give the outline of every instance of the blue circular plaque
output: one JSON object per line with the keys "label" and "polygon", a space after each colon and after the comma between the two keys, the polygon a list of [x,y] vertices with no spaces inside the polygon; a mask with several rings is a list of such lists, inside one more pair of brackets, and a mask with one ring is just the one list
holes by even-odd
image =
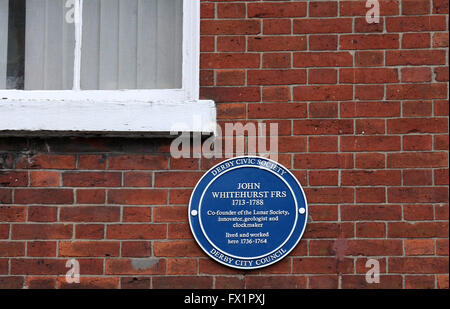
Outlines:
{"label": "blue circular plaque", "polygon": [[308,213],[307,201],[301,185],[288,169],[276,162],[262,157],[246,156],[226,160],[213,167],[200,179],[191,196],[188,213],[191,230],[200,247],[212,258],[218,262],[231,267],[241,269],[254,269],[268,266],[284,258],[299,242],[305,229]]}

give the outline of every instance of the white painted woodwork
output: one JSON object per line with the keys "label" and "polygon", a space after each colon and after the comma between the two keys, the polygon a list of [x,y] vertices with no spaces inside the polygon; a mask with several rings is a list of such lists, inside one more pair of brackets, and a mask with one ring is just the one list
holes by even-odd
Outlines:
{"label": "white painted woodwork", "polygon": [[8,43],[7,45],[8,39],[8,14],[9,0],[0,0],[0,89],[6,89],[7,81],[7,53]]}
{"label": "white painted woodwork", "polygon": [[[172,9],[166,7],[168,0],[130,0],[136,2],[138,10],[136,21],[131,23],[134,27],[144,29],[151,26],[152,21],[143,16],[155,6],[159,6],[156,12],[165,18],[156,18],[158,28],[163,27],[166,32],[169,24],[173,26],[167,42],[159,45],[158,36],[167,34],[156,30],[134,31],[130,38],[120,35],[120,9],[115,14],[111,8],[118,0],[77,0],[83,5],[93,6],[91,11],[83,10],[87,16],[100,14],[100,19],[92,24],[96,28],[96,34],[86,30],[75,36],[75,26],[71,24],[71,28],[61,27],[65,31],[50,29],[47,23],[39,23],[27,31],[27,39],[31,40],[35,35],[37,54],[45,60],[38,62],[39,56],[26,54],[28,65],[36,66],[38,71],[26,71],[36,83],[35,91],[7,90],[0,90],[0,134],[6,135],[23,134],[37,134],[50,131],[54,134],[72,132],[82,133],[97,132],[108,135],[124,132],[140,134],[169,132],[175,123],[183,123],[183,131],[198,131],[214,133],[216,124],[216,109],[213,101],[199,100],[200,0],[174,0],[180,4]],[[56,55],[56,61],[65,69],[57,72],[57,66],[46,63],[56,50],[48,51],[46,37],[50,31],[55,31],[65,44],[52,43],[55,49],[63,50],[65,55],[72,53],[72,57],[77,54],[76,39],[82,34],[88,45],[81,44],[78,68],[75,60],[69,68],[63,65],[71,61]],[[132,76],[131,81],[121,78],[121,71],[125,70],[120,54],[129,55],[136,53],[132,67],[127,76]],[[74,90],[52,91],[48,87],[61,85],[61,81],[52,81],[49,72],[50,67],[64,81],[61,86],[66,87],[68,81],[73,82]],[[43,9],[43,5],[32,8],[28,3],[35,3],[59,0],[27,0],[27,14],[32,16]],[[129,49],[120,49],[120,37],[136,41],[136,45]],[[126,89],[114,90],[132,82],[137,86],[149,87],[141,90]],[[83,54],[92,54],[97,45],[102,52],[83,63]],[[167,46],[172,45],[179,40],[182,35],[182,49],[178,51],[173,47],[167,50]],[[168,88],[167,83],[181,80],[181,88]],[[86,85],[98,86],[101,90],[82,90],[86,79]],[[80,78],[80,92],[73,81],[78,71]],[[58,14],[57,10],[46,10],[45,14]],[[168,16],[183,16],[178,19],[168,21]],[[144,53],[145,49],[152,49],[155,53]],[[182,72],[174,69],[181,63]],[[161,59],[168,59],[169,64],[164,65]],[[180,23],[179,31],[174,27],[175,23]],[[101,1],[100,7],[95,7],[96,1]],[[37,87],[39,75],[40,80],[42,87]],[[193,119],[201,119],[196,125]],[[174,57],[181,52],[182,57]],[[81,29],[85,21],[80,22]],[[69,48],[68,40],[73,46]],[[46,73],[42,76],[39,70]]]}

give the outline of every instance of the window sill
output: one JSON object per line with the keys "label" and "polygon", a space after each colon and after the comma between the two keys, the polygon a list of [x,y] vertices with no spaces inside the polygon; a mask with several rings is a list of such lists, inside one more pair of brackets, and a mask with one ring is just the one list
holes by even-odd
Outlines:
{"label": "window sill", "polygon": [[214,102],[207,100],[185,101],[169,101],[147,102],[134,101],[130,102],[80,101],[63,101],[33,100],[19,101],[6,99],[8,100],[0,100],[0,136],[98,136],[139,137],[170,136],[172,132],[200,132],[208,134],[214,134],[216,129],[216,108]]}

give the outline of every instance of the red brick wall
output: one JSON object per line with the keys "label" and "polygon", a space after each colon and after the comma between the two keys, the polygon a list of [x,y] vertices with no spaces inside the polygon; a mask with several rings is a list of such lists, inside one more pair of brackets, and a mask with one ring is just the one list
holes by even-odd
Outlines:
{"label": "red brick wall", "polygon": [[[173,160],[169,153],[170,139],[68,138],[0,138],[0,287],[17,287],[198,288],[448,288],[449,259],[448,148],[448,0],[380,0],[381,20],[379,24],[367,25],[365,1],[202,1],[201,48],[201,97],[216,100],[220,123],[242,121],[278,122],[279,128],[279,161],[293,172],[305,188],[310,208],[310,219],[303,239],[290,255],[279,263],[261,270],[243,271],[226,268],[206,257],[192,238],[187,221],[187,204],[193,187],[204,172],[218,160],[194,159]],[[65,282],[66,260],[76,257],[81,267],[81,284],[70,285]],[[367,258],[379,259],[381,266],[381,283],[369,285],[365,280]]]}

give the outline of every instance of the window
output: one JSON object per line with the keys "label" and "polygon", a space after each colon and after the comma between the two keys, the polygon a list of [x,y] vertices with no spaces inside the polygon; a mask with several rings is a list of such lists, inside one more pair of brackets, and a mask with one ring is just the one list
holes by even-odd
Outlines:
{"label": "window", "polygon": [[120,135],[130,133],[166,133],[177,129],[174,125],[179,124],[184,131],[214,132],[215,123],[215,109],[213,101],[198,100],[199,76],[199,0],[0,0],[0,134],[43,132],[87,132]]}

